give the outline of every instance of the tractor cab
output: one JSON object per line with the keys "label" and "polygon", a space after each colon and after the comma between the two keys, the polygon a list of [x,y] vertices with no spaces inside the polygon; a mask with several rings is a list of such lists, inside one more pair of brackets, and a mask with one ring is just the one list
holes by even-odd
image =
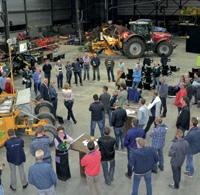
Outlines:
{"label": "tractor cab", "polygon": [[141,36],[147,41],[151,39],[151,32],[152,24],[148,22],[142,21],[132,21],[130,22],[129,23],[130,28],[129,26],[130,31],[134,32],[139,35]]}

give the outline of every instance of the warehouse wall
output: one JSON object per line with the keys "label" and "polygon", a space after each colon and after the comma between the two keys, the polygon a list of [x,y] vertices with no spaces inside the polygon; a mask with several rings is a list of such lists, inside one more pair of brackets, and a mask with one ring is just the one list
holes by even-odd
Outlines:
{"label": "warehouse wall", "polygon": [[[154,7],[155,7],[153,3],[150,3],[142,5],[137,5],[137,9],[135,13],[135,15],[144,15],[146,16],[151,15],[155,15],[155,11]],[[166,10],[166,15],[179,15],[180,13],[180,9],[179,11],[178,7],[180,0],[168,0],[169,4],[168,2],[169,7]],[[118,11],[118,15],[124,16],[129,15],[134,15],[133,13],[134,11],[133,6],[127,6],[129,7],[124,7],[118,8],[117,13]],[[182,2],[184,5],[185,6],[193,6],[200,7],[200,1],[198,0],[182,0]],[[139,0],[122,0],[124,1],[118,0],[118,5],[121,6],[119,5],[133,4],[134,2],[139,3],[144,2],[148,2],[148,0],[141,1]],[[160,5],[165,5],[165,2],[167,1],[162,1],[164,2]],[[163,14],[158,11],[158,15],[162,15]],[[149,0],[150,2],[152,1],[150,0]]]}
{"label": "warehouse wall", "polygon": [[[28,26],[32,27],[37,26],[48,26],[57,21],[60,21],[69,20],[71,16],[71,0],[26,0],[27,8],[27,12]],[[7,0],[7,4],[9,21],[11,21],[13,26],[20,25],[24,25],[26,24],[25,17],[25,13],[24,0]],[[3,24],[1,20],[0,23],[0,27],[3,27]],[[52,1],[53,5],[50,5]],[[53,13],[53,18],[52,16]]]}

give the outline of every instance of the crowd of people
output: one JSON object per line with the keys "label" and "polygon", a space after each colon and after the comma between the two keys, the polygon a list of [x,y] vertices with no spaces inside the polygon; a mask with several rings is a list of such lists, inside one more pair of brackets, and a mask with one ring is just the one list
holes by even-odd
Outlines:
{"label": "crowd of people", "polygon": [[[138,63],[135,65],[131,88],[119,79],[125,71],[125,65],[122,61],[118,66],[116,77],[113,70],[115,63],[113,59],[109,57],[105,59],[105,64],[108,78],[108,82],[112,81],[116,83],[118,87],[111,95],[107,86],[103,86],[101,94],[94,94],[92,103],[87,108],[91,112],[90,133],[91,137],[96,136],[95,131],[97,123],[100,131],[100,135],[97,148],[93,139],[89,140],[87,147],[89,152],[82,158],[80,164],[84,168],[90,195],[100,195],[102,190],[99,185],[99,179],[102,166],[106,186],[111,185],[114,180],[115,170],[115,152],[120,150],[127,151],[127,171],[124,175],[131,180],[133,176],[132,195],[138,195],[140,180],[144,178],[146,185],[147,195],[152,195],[152,173],[157,173],[165,170],[164,150],[166,135],[168,131],[168,125],[162,121],[167,115],[167,99],[170,87],[167,83],[165,78],[155,73],[159,67],[157,62],[154,67],[153,84],[155,89],[152,93],[152,99],[149,105],[140,90],[137,103],[139,107],[136,115],[131,120],[131,127],[126,133],[124,127],[128,119],[126,110],[126,106],[131,103],[129,100],[129,88],[138,90],[142,77],[142,66]],[[21,183],[24,189],[30,184],[34,186],[37,190],[38,195],[55,195],[57,180],[65,181],[71,178],[68,153],[71,143],[75,140],[66,132],[64,127],[60,126],[57,129],[57,136],[54,138],[56,171],[53,170],[52,161],[52,156],[50,148],[51,142],[49,138],[45,133],[45,129],[41,126],[37,128],[35,136],[30,144],[30,152],[35,158],[36,162],[29,167],[27,179],[24,169],[24,165],[26,158],[24,151],[24,142],[22,138],[16,137],[14,130],[10,129],[8,132],[9,139],[5,144],[7,160],[10,168],[11,179],[10,184],[10,190],[17,191],[16,166],[19,170]],[[200,134],[200,129],[197,117],[191,117],[190,111],[193,95],[196,104],[196,90],[200,85],[200,81],[198,76],[192,81],[186,73],[177,85],[172,87],[177,89],[176,95],[174,103],[177,108],[176,132],[168,154],[171,159],[171,168],[174,182],[169,184],[169,188],[179,189],[181,180],[181,171],[184,161],[186,161],[185,175],[191,178],[194,174],[193,156],[200,152],[200,146],[199,142]],[[26,67],[23,76],[23,83],[27,88],[31,88],[33,78],[35,95],[40,94],[41,98],[52,103],[54,110],[54,115],[56,116],[58,97],[55,82],[51,81],[52,69],[57,78],[57,89],[62,89],[62,93],[64,100],[64,105],[68,111],[67,120],[71,119],[76,124],[77,120],[73,112],[74,97],[71,85],[72,72],[74,72],[75,85],[78,85],[78,77],[81,87],[83,84],[83,80],[90,80],[90,66],[92,66],[93,72],[93,80],[100,80],[100,58],[96,55],[91,57],[87,54],[82,58],[78,58],[72,63],[68,62],[65,67],[59,59],[53,68],[47,59],[41,70],[39,65],[36,64],[34,74]],[[41,73],[43,69],[45,79],[41,83]],[[145,140],[151,138],[151,143],[148,147]],[[67,82],[63,82],[65,73]],[[0,175],[4,167],[0,166]],[[4,79],[0,79],[0,86],[4,86],[1,81]],[[82,70],[85,72],[82,80]],[[114,136],[111,136],[112,129],[113,128]],[[106,118],[108,118],[108,122],[106,126]],[[3,189],[1,184],[2,193],[3,195]]]}

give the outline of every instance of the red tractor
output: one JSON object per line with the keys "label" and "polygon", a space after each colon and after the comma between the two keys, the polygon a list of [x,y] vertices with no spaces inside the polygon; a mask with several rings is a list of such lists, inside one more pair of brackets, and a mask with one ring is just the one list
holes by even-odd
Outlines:
{"label": "red tractor", "polygon": [[164,32],[158,32],[152,31],[152,24],[151,22],[143,21],[134,21],[129,23],[130,26],[129,31],[125,31],[121,33],[121,37],[123,44],[123,53],[129,58],[139,58],[143,56],[146,51],[153,51],[153,52],[158,54],[158,56],[164,55],[168,57],[169,56],[173,53],[173,49],[177,46],[173,43],[172,39],[172,35],[170,33]]}

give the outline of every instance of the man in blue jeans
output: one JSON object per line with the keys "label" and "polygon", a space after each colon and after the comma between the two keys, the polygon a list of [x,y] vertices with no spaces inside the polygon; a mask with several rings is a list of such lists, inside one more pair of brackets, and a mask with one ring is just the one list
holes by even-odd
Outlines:
{"label": "man in blue jeans", "polygon": [[134,174],[132,190],[132,194],[130,195],[138,195],[138,190],[141,179],[143,176],[145,181],[147,190],[147,195],[152,195],[152,191],[151,174],[152,170],[157,162],[158,162],[158,157],[155,151],[152,147],[145,147],[145,140],[142,138],[137,138],[136,141],[137,145],[137,149],[133,150],[132,151],[130,155],[130,162],[133,168]]}
{"label": "man in blue jeans", "polygon": [[111,184],[114,179],[115,161],[115,148],[116,140],[112,137],[110,135],[110,131],[111,131],[109,127],[105,127],[104,132],[104,136],[99,138],[98,142],[100,153],[101,151],[101,163],[103,170],[105,182],[107,185],[111,185]]}
{"label": "man in blue jeans", "polygon": [[118,102],[116,102],[115,105],[115,110],[112,112],[112,116],[111,123],[114,128],[114,132],[116,140],[116,148],[118,151],[119,147],[120,141],[121,143],[121,149],[124,149],[124,135],[123,128],[124,124],[127,119],[127,115],[126,110],[125,110],[120,106]]}
{"label": "man in blue jeans", "polygon": [[143,138],[145,137],[145,133],[143,129],[139,128],[138,127],[138,120],[135,118],[133,118],[132,121],[132,128],[128,130],[127,135],[125,137],[124,142],[124,146],[127,147],[128,163],[127,168],[128,170],[126,174],[125,172],[125,176],[129,178],[130,179],[131,179],[133,170],[133,167],[131,163],[130,162],[130,158],[131,152],[135,150],[136,148],[137,150],[136,138],[140,138],[139,137]]}
{"label": "man in blue jeans", "polygon": [[98,124],[100,131],[101,136],[103,136],[104,126],[103,116],[104,112],[104,108],[103,104],[99,101],[99,98],[97,94],[94,94],[93,96],[94,102],[90,105],[89,110],[91,113],[91,118],[90,135],[93,136],[94,136],[96,126],[96,122]]}
{"label": "man in blue jeans", "polygon": [[192,117],[191,122],[192,127],[190,129],[187,135],[186,135],[184,139],[188,141],[189,145],[189,149],[187,154],[186,157],[186,169],[185,174],[190,177],[192,177],[194,173],[193,159],[193,155],[194,155],[200,152],[200,141],[199,143],[200,137],[200,128],[198,126],[198,119],[196,117]]}

